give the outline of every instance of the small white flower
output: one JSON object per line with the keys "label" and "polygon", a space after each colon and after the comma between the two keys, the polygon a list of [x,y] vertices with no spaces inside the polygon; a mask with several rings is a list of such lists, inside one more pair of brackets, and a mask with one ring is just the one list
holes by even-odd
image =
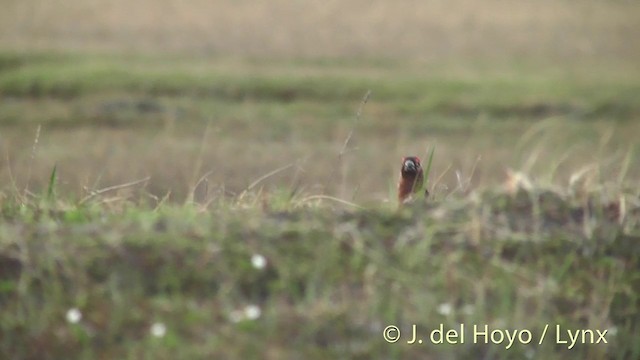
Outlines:
{"label": "small white flower", "polygon": [[241,322],[247,320],[254,320],[258,319],[261,315],[261,310],[259,306],[253,305],[247,305],[244,309],[240,310],[235,310],[229,313],[229,320],[234,323]]}
{"label": "small white flower", "polygon": [[452,308],[451,304],[447,303],[443,303],[438,306],[437,311],[440,315],[447,316],[452,313]]}
{"label": "small white flower", "polygon": [[75,324],[79,322],[82,318],[82,314],[79,309],[75,308],[72,308],[67,311],[66,316],[66,320],[70,323]]}
{"label": "small white flower", "polygon": [[267,263],[266,259],[263,255],[259,254],[256,254],[252,255],[251,260],[252,266],[256,269],[260,270],[264,269]]}
{"label": "small white flower", "polygon": [[258,306],[254,305],[250,305],[245,308],[244,313],[246,319],[250,320],[254,320],[258,319],[261,315],[261,310]]}
{"label": "small white flower", "polygon": [[151,334],[155,337],[161,338],[165,336],[166,332],[166,327],[163,323],[159,322],[153,323],[150,329]]}

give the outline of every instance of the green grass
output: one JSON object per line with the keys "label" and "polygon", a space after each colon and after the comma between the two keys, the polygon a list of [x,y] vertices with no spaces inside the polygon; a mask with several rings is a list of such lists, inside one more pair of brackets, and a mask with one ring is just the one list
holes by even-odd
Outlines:
{"label": "green grass", "polygon": [[414,65],[403,71],[403,63],[393,63],[388,66],[371,66],[363,61],[364,70],[348,72],[336,65],[310,65],[282,62],[263,65],[235,64],[214,59],[210,61],[179,59],[160,61],[143,57],[127,57],[123,58],[73,55],[19,55],[5,52],[0,58],[0,93],[5,96],[16,97],[73,99],[103,93],[146,94],[152,96],[186,96],[205,99],[209,101],[247,101],[287,103],[294,102],[352,102],[370,89],[376,102],[383,104],[391,114],[413,117],[426,113],[432,114],[474,116],[484,114],[500,118],[518,116],[531,117],[557,115],[570,115],[582,118],[595,118],[611,115],[624,119],[636,117],[640,111],[638,97],[639,88],[637,78],[608,78],[609,70],[602,69],[601,74],[570,78],[565,74],[544,73],[534,67],[506,69],[507,73],[497,76],[490,74],[473,78],[444,73],[433,74]]}
{"label": "green grass", "polygon": [[[238,194],[257,177],[288,164],[298,164],[265,183],[268,188],[294,185],[305,189],[321,189],[319,193],[364,202],[383,200],[398,159],[409,154],[427,155],[427,150],[436,144],[440,156],[433,161],[433,177],[443,176],[441,184],[453,189],[457,187],[456,171],[467,177],[481,157],[480,171],[474,173],[473,183],[492,186],[502,182],[506,168],[519,168],[536,157],[531,173],[552,174],[551,182],[567,183],[569,175],[592,163],[603,164],[603,171],[618,175],[624,157],[637,158],[639,149],[635,144],[640,108],[638,74],[603,65],[560,69],[513,62],[494,67],[473,63],[468,66],[410,62],[274,60],[137,55],[118,56],[83,53],[27,53],[5,52],[0,55],[0,93],[3,103],[0,109],[0,123],[3,127],[2,158],[7,164],[0,169],[0,180],[5,190],[29,178],[34,189],[46,189],[51,169],[56,165],[60,193],[83,197],[86,191],[150,176],[149,189],[152,195],[161,198],[170,192],[170,201],[183,202],[196,179],[209,171],[208,184]],[[349,133],[362,96],[370,90],[372,95],[362,112],[352,150],[338,163],[338,151]],[[35,160],[28,159],[35,132],[40,125],[42,133]],[[529,129],[537,129],[523,147],[518,141],[521,135]],[[640,168],[632,161],[627,174],[631,179],[640,173]],[[596,154],[591,147],[602,142]],[[336,171],[342,172],[336,184]]]}
{"label": "green grass", "polygon": [[[640,113],[638,72],[621,72],[606,65],[558,69],[519,64],[494,67],[468,63],[471,68],[399,61],[262,60],[46,53],[1,53],[0,58],[0,152],[0,351],[1,357],[33,359],[78,358],[416,358],[439,359],[470,358],[637,358],[640,352],[635,336],[639,330],[640,200],[635,180],[639,175],[636,119]],[[447,330],[463,324],[532,331],[533,344],[512,346],[473,344],[471,331],[459,345],[405,344],[413,323],[425,334],[442,323]],[[430,204],[397,210],[392,200],[398,159],[411,153],[426,159]],[[555,342],[555,324],[571,330],[608,330],[608,344],[580,344],[571,350]],[[386,325],[398,325],[403,335],[399,343],[387,344],[381,334]],[[534,183],[528,191],[497,190],[511,170],[506,182]],[[252,266],[252,256],[262,255],[268,263],[264,270]],[[536,344],[546,324],[551,326],[544,344]],[[66,318],[77,309],[83,316],[76,324]],[[151,334],[160,323],[167,328],[163,337]],[[355,116],[364,93],[372,96]]]}
{"label": "green grass", "polygon": [[[378,359],[640,359],[640,246],[640,146],[639,2],[635,1],[466,0],[401,3],[361,0],[344,2],[240,1],[6,1],[0,13],[0,359]],[[400,158],[410,155],[426,159],[426,182],[430,202],[397,209],[394,195]],[[532,332],[532,344],[473,344],[473,325]],[[607,330],[607,344],[557,344],[556,324],[566,330]],[[427,333],[442,324],[444,330],[466,326],[465,344],[432,345]],[[383,341],[383,328],[398,325],[403,337],[394,345]],[[417,325],[423,345],[407,345],[413,324]],[[537,344],[546,324],[550,326],[543,344]]]}
{"label": "green grass", "polygon": [[[640,213],[638,194],[625,194],[626,210],[620,222],[610,203],[618,200],[593,194],[587,199],[539,190],[510,194],[488,190],[478,197],[458,197],[397,212],[389,207],[349,210],[282,199],[276,193],[265,202],[247,193],[243,199],[216,203],[205,213],[192,206],[165,205],[155,209],[118,200],[117,208],[102,195],[80,205],[57,201],[21,203],[19,197],[3,196],[0,225],[0,302],[4,311],[0,317],[0,353],[19,359],[80,358],[412,358],[489,358],[502,359],[575,357],[625,359],[640,356],[640,348],[635,338],[640,322],[638,308]],[[445,329],[467,326],[465,345],[406,345],[413,323],[425,334],[443,323]],[[529,330],[535,338],[528,345],[473,344],[472,325],[511,330]],[[579,344],[570,350],[554,341],[556,323],[566,329],[608,329],[607,344]],[[382,329],[389,324],[401,327],[402,340],[392,345],[383,340]],[[77,324],[65,319],[69,310],[77,308],[83,316]],[[252,266],[251,257],[262,254],[268,264],[262,269]],[[160,322],[167,328],[163,337],[152,336],[151,327]],[[256,319],[245,318],[247,306],[257,306],[261,311]],[[546,323],[551,326],[543,344],[536,344]]]}

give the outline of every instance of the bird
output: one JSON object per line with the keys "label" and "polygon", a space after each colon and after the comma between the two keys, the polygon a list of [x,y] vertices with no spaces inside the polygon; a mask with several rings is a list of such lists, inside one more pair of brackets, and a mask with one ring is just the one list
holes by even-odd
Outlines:
{"label": "bird", "polygon": [[[400,171],[400,178],[399,178],[397,191],[398,195],[398,202],[400,206],[411,200],[414,194],[420,192],[424,183],[424,178],[423,169],[421,165],[420,160],[417,156],[407,156],[402,158],[402,165]],[[428,195],[428,191],[426,191],[424,195]]]}

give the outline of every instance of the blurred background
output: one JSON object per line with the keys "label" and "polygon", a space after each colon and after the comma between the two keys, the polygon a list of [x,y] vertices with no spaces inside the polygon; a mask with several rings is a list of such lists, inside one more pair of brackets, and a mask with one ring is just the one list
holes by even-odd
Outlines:
{"label": "blurred background", "polygon": [[80,198],[89,191],[148,177],[145,189],[150,198],[168,196],[173,201],[182,201],[192,192],[198,201],[237,194],[265,175],[274,172],[255,187],[336,196],[363,204],[389,201],[401,156],[413,154],[423,157],[435,146],[431,188],[435,194],[447,194],[466,182],[470,186],[491,186],[503,182],[507,167],[523,171],[542,182],[565,185],[571,175],[591,166],[594,181],[619,183],[638,176],[636,137],[640,132],[640,4],[636,1],[563,0],[485,1],[458,0],[404,1],[241,1],[6,0],[0,18],[0,182],[4,188],[42,190],[56,165],[62,191]]}

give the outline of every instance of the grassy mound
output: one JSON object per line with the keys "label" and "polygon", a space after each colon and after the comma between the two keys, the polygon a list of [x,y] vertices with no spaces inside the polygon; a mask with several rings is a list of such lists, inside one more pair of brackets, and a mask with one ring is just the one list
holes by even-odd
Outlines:
{"label": "grassy mound", "polygon": [[[569,195],[535,189],[512,192],[487,192],[407,207],[399,211],[389,208],[346,210],[325,204],[284,202],[248,196],[238,202],[214,204],[205,212],[194,206],[165,205],[155,209],[129,204],[117,206],[97,197],[78,206],[48,202],[24,204],[4,196],[0,224],[0,352],[24,359],[83,358],[431,358],[636,358],[640,352],[635,336],[639,329],[640,208],[638,196]],[[531,343],[484,343],[484,337],[474,338],[474,324],[480,328],[527,331],[533,335]],[[433,344],[427,335],[442,324],[445,332],[464,324],[465,342],[453,345]],[[576,343],[572,348],[566,330],[606,331],[606,344]],[[395,324],[402,333],[400,341],[390,344],[383,339],[383,328]],[[408,345],[414,323],[426,342]],[[547,324],[549,332],[541,345],[537,343]]]}

